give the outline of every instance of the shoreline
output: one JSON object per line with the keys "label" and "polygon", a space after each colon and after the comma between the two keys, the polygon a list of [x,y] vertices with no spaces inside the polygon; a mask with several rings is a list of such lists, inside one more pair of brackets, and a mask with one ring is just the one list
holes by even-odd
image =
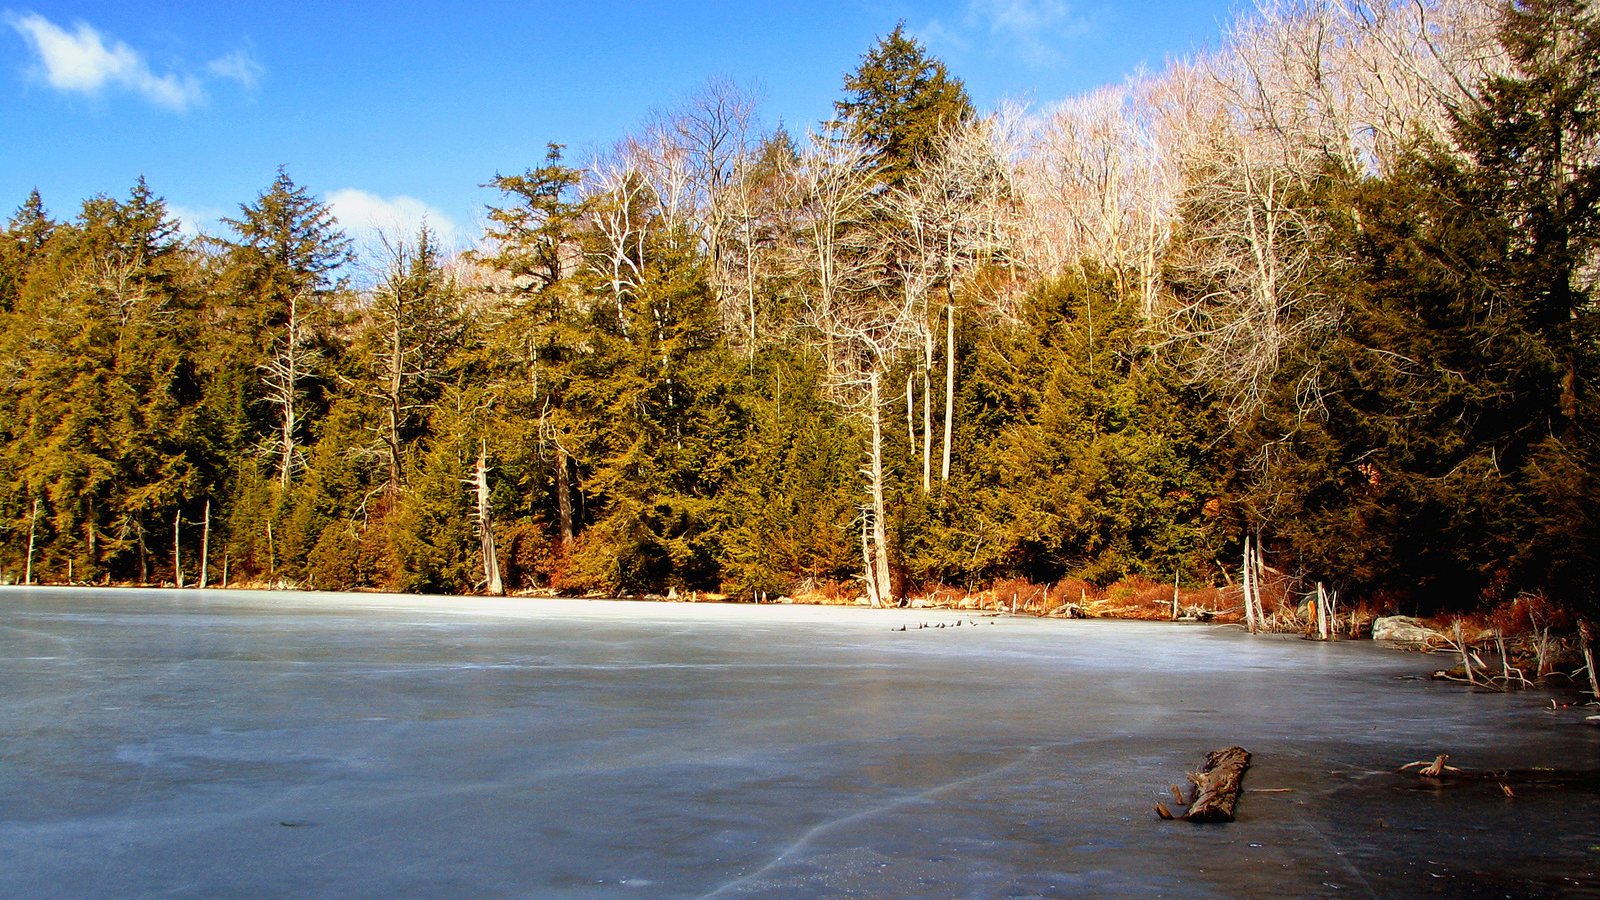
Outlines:
{"label": "shoreline", "polygon": [[[635,620],[665,619],[667,611],[694,607],[721,619],[742,615],[737,608],[759,606],[769,609],[760,621],[847,621],[905,631],[1034,620],[1066,620],[1247,628],[1237,611],[1224,610],[1205,616],[1170,617],[1171,606],[1134,608],[1086,609],[1075,604],[1009,608],[989,591],[963,594],[964,604],[916,599],[906,605],[874,608],[860,601],[802,595],[761,602],[733,600],[723,596],[690,592],[683,596],[567,596],[542,589],[502,595],[393,593],[375,590],[317,591],[257,584],[219,586],[36,583],[0,585],[0,594],[31,591],[46,593],[85,591],[107,594],[152,594],[174,599],[185,594],[206,595],[310,609],[403,610],[519,618],[562,609],[571,615],[627,603]],[[1445,621],[1406,619],[1419,630],[1408,639],[1375,638],[1370,626],[1354,635],[1339,627],[1326,641],[1316,638],[1310,621],[1296,621],[1281,610],[1255,636],[1315,643],[1365,643],[1446,663],[1422,667],[1431,679],[1461,683],[1476,689],[1500,692],[1543,689],[1574,692],[1573,706],[1600,704],[1594,697],[1579,635],[1537,629],[1527,633],[1502,632],[1478,619],[1465,628],[1457,617],[1453,637]],[[938,616],[933,624],[918,621],[918,616]],[[780,610],[790,611],[778,618],[770,615]],[[879,614],[862,618],[857,612]]]}

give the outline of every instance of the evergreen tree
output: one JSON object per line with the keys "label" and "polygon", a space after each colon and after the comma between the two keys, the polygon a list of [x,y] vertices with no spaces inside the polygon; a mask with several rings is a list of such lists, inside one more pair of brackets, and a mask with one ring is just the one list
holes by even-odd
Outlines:
{"label": "evergreen tree", "polygon": [[499,189],[512,201],[505,206],[489,208],[490,226],[485,233],[495,250],[494,255],[483,257],[484,262],[511,277],[514,289],[520,293],[537,295],[559,283],[571,268],[569,258],[571,234],[584,206],[572,196],[582,177],[581,171],[562,164],[563,144],[547,144],[546,164],[521,175],[508,176],[498,175],[487,185]]}
{"label": "evergreen tree", "polygon": [[[1600,165],[1592,150],[1600,141],[1600,30],[1582,3],[1533,0],[1508,7],[1500,35],[1517,71],[1488,81],[1456,112],[1453,149],[1423,145],[1378,179],[1333,172],[1321,202],[1330,230],[1318,252],[1321,288],[1340,302],[1337,336],[1278,373],[1277,391],[1250,430],[1260,473],[1244,501],[1257,521],[1272,521],[1298,566],[1365,596],[1382,596],[1424,610],[1504,600],[1519,590],[1544,590],[1572,608],[1594,607],[1600,533],[1589,510],[1600,501],[1594,426],[1597,322],[1591,271],[1600,232]],[[1319,398],[1309,418],[1303,401],[1309,391]]]}
{"label": "evergreen tree", "polygon": [[198,358],[204,295],[164,204],[141,179],[124,203],[102,196],[88,200],[76,222],[55,227],[35,249],[1,350],[21,374],[4,394],[5,467],[13,476],[8,507],[40,500],[49,532],[43,561],[59,577],[96,578],[103,574],[147,579],[169,554],[152,559],[153,546],[171,547],[173,516],[197,519],[204,501],[216,496],[226,475],[225,453],[214,412],[207,404]]}
{"label": "evergreen tree", "polygon": [[1589,511],[1600,501],[1600,430],[1595,427],[1597,377],[1600,373],[1600,318],[1592,272],[1600,235],[1600,18],[1578,0],[1527,0],[1506,6],[1499,36],[1514,64],[1513,73],[1488,79],[1472,102],[1458,111],[1453,136],[1465,160],[1433,153],[1420,174],[1438,198],[1416,204],[1423,249],[1449,289],[1455,318],[1428,340],[1458,349],[1439,360],[1471,381],[1465,419],[1472,427],[1441,427],[1460,442],[1452,472],[1480,470],[1484,487],[1464,494],[1477,500],[1452,518],[1482,530],[1471,567],[1487,597],[1500,597],[1512,587],[1543,588],[1568,605],[1593,611],[1600,588],[1600,526]]}
{"label": "evergreen tree", "polygon": [[[939,517],[925,553],[944,576],[980,581],[1007,576],[1047,583],[1069,575],[1104,584],[1135,574],[1167,581],[1176,572],[1203,578],[1224,537],[1221,524],[1203,513],[1207,501],[1220,495],[1224,475],[1211,451],[1223,431],[1214,409],[1202,393],[1182,387],[1180,376],[1145,347],[1137,295],[1118,293],[1113,274],[1090,270],[1039,285],[1026,299],[1022,327],[989,329],[971,346],[960,411],[962,463],[953,474],[948,511]],[[938,552],[944,544],[967,545],[963,567]]]}
{"label": "evergreen tree", "polygon": [[[544,165],[517,176],[497,176],[490,184],[505,193],[507,204],[489,209],[492,254],[476,256],[504,279],[493,290],[506,298],[485,348],[484,370],[493,380],[504,427],[498,429],[503,460],[525,503],[519,513],[527,534],[534,519],[554,527],[548,543],[564,558],[581,527],[582,508],[577,502],[581,467],[571,454],[582,441],[582,428],[567,399],[571,364],[584,355],[588,329],[578,299],[581,291],[571,278],[582,258],[577,225],[587,204],[575,195],[583,173],[562,163],[562,145],[549,143]],[[525,561],[514,567],[521,572],[537,572],[541,566]],[[558,560],[543,569],[546,578],[562,565]]]}
{"label": "evergreen tree", "polygon": [[1454,138],[1471,163],[1458,177],[1446,167],[1439,174],[1442,188],[1456,201],[1472,204],[1497,252],[1494,267],[1477,275],[1488,279],[1489,300],[1510,304],[1515,317],[1509,324],[1528,331],[1556,383],[1546,421],[1537,423],[1571,442],[1580,428],[1579,384],[1592,379],[1598,329],[1591,267],[1600,247],[1600,80],[1600,18],[1581,0],[1523,0],[1507,5],[1499,37],[1515,65],[1514,74],[1489,78],[1474,102],[1457,112]]}
{"label": "evergreen tree", "polygon": [[848,581],[861,566],[861,552],[856,535],[857,502],[858,435],[825,395],[823,364],[819,354],[801,348],[777,347],[759,358],[748,389],[749,435],[742,445],[747,461],[728,479],[726,505],[728,521],[721,539],[724,549],[724,590],[736,595],[781,594],[801,585]]}
{"label": "evergreen tree", "polygon": [[928,56],[923,45],[905,34],[903,21],[863,56],[860,66],[844,80],[847,99],[835,103],[836,112],[850,135],[874,150],[873,162],[880,168],[883,181],[891,186],[900,186],[923,160],[940,152],[940,138],[945,132],[974,115],[974,109],[961,80],[950,76],[943,62]]}
{"label": "evergreen tree", "polygon": [[271,186],[260,194],[254,203],[242,205],[240,219],[222,219],[237,235],[237,240],[228,243],[236,269],[234,286],[240,301],[252,305],[257,325],[270,329],[282,324],[287,318],[290,298],[299,293],[309,293],[324,302],[345,284],[338,271],[353,259],[350,242],[340,230],[330,208],[311,195],[307,187],[295,184],[281,166]]}
{"label": "evergreen tree", "polygon": [[329,207],[312,197],[306,187],[296,185],[281,167],[272,185],[251,204],[242,205],[240,219],[224,219],[238,237],[228,244],[230,287],[233,297],[235,352],[254,363],[263,372],[263,396],[274,413],[276,434],[272,440],[280,485],[286,489],[302,459],[300,448],[308,417],[303,398],[317,354],[318,329],[329,312],[332,300],[347,284],[338,271],[353,259],[349,241],[340,231]]}
{"label": "evergreen tree", "polygon": [[[594,203],[632,203],[631,219],[641,224],[629,259],[634,276],[622,287],[602,271],[587,271],[588,351],[572,359],[566,391],[569,412],[579,422],[576,457],[587,464],[587,500],[595,520],[573,556],[573,578],[590,586],[635,592],[672,588],[715,589],[721,580],[721,531],[726,485],[738,466],[744,414],[730,379],[739,365],[727,348],[707,276],[707,264],[688,229],[670,222],[648,192],[595,198]],[[617,250],[592,230],[584,236],[596,258]]]}
{"label": "evergreen tree", "polygon": [[423,225],[413,243],[402,243],[392,249],[388,271],[374,292],[364,336],[371,367],[371,395],[383,406],[381,434],[387,471],[386,491],[392,495],[400,490],[407,448],[420,436],[426,420],[426,411],[442,390],[442,378],[451,353],[459,348],[466,334],[460,291],[454,281],[445,274],[433,231]]}
{"label": "evergreen tree", "polygon": [[25,277],[35,257],[45,245],[55,227],[45,210],[39,193],[35,188],[8,222],[8,226],[0,239],[0,313],[13,309]]}

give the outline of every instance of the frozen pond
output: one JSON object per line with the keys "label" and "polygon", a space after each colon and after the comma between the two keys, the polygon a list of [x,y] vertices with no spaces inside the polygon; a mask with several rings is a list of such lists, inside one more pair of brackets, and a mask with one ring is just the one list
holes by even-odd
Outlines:
{"label": "frozen pond", "polygon": [[[221,592],[0,588],[0,898],[495,898],[1600,897],[1600,732],[1540,694],[1496,695],[1414,678],[1435,661],[1362,644],[1322,645],[1203,626],[992,618],[917,611]],[[1207,752],[1236,743],[1256,754],[1238,822],[1217,827],[1158,821],[1151,809]],[[1394,768],[1444,751],[1468,770],[1505,770],[1514,798],[1486,779],[1433,787]]]}

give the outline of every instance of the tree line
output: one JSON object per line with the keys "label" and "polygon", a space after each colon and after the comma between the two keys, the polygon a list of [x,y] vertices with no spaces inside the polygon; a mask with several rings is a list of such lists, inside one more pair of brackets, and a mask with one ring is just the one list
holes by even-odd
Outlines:
{"label": "tree line", "polygon": [[227,569],[230,579],[414,591],[549,589],[619,593],[707,590],[750,599],[839,581],[883,605],[944,584],[972,588],[1003,578],[1218,582],[1250,540],[1279,569],[1385,606],[1459,609],[1539,591],[1576,610],[1594,610],[1599,459],[1595,430],[1598,19],[1578,0],[1449,0],[1377,6],[1307,0],[1267,5],[1237,21],[1218,50],[1044,110],[975,110],[961,82],[900,27],[878,41],[845,80],[835,119],[803,135],[762,128],[753,93],[720,80],[581,162],[553,143],[537,166],[489,180],[500,193],[478,247],[456,254],[425,227],[358,258],[328,207],[284,171],[216,235],[186,238],[143,179],[122,199],[91,197],[73,219],[53,219],[35,191],[0,237],[0,566],[7,577],[153,582]]}

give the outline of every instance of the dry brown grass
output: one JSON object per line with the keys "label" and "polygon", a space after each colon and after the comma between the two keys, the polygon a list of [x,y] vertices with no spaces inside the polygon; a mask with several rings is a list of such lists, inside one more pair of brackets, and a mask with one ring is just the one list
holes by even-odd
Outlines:
{"label": "dry brown grass", "polygon": [[819,581],[807,579],[793,587],[790,597],[797,603],[821,605],[853,605],[865,595],[859,582]]}
{"label": "dry brown grass", "polygon": [[[1009,611],[1037,616],[1116,618],[1143,620],[1170,620],[1172,616],[1172,585],[1134,576],[1103,588],[1081,579],[1068,578],[1046,586],[1023,579],[1006,579],[976,592],[946,585],[933,586],[907,599],[932,608]],[[1211,621],[1228,622],[1240,619],[1239,589],[1204,586],[1181,588],[1179,592],[1179,615]]]}

